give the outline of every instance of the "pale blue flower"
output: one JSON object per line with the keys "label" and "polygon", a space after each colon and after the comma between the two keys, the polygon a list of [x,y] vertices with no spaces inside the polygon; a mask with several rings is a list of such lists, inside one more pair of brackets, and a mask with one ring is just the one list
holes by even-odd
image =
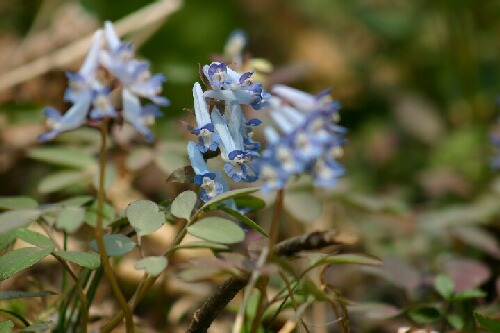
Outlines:
{"label": "pale blue flower", "polygon": [[[225,161],[224,170],[228,176],[237,182],[241,181],[250,182],[257,180],[256,170],[251,162],[256,157],[260,155],[253,151],[244,150],[243,138],[240,132],[241,127],[237,120],[237,115],[230,119],[228,128],[228,123],[216,108],[212,111],[212,121],[215,127],[215,130],[221,141],[219,146],[221,151],[221,158]],[[239,106],[237,103],[232,104],[233,109],[237,110]],[[236,114],[233,110],[232,114]]]}
{"label": "pale blue flower", "polygon": [[186,127],[194,134],[198,135],[198,147],[201,152],[204,153],[209,150],[216,151],[220,140],[219,136],[214,132],[214,126],[211,121],[210,114],[200,85],[197,81],[193,86],[194,107],[196,119],[198,127],[195,128],[187,124],[186,123]]}
{"label": "pale blue flower", "polygon": [[67,73],[69,80],[70,78],[69,86],[65,94],[65,99],[72,102],[73,106],[63,115],[53,107],[48,107],[44,109],[44,114],[47,118],[47,124],[51,131],[41,134],[38,138],[41,142],[51,140],[60,133],[78,128],[85,124],[87,120],[89,109],[93,101],[94,89],[99,89],[101,86],[95,77],[95,72],[98,66],[98,56],[102,41],[102,31],[98,30],[94,35],[90,49],[78,73]]}
{"label": "pale blue flower", "polygon": [[228,67],[223,63],[214,62],[203,67],[203,71],[210,83],[212,89],[205,92],[205,97],[227,101],[235,101],[240,104],[251,105],[255,110],[259,110],[267,106],[270,94],[265,91],[261,83],[253,82],[252,78],[253,72],[247,72],[243,74],[239,74]]}
{"label": "pale blue flower", "polygon": [[258,164],[260,176],[263,181],[262,190],[266,192],[282,188],[291,177],[303,174],[311,174],[315,185],[324,187],[333,186],[340,176],[344,174],[344,169],[337,160],[342,154],[342,148],[344,140],[345,129],[335,124],[338,119],[339,103],[332,100],[327,90],[315,96],[282,85],[272,87],[272,92],[276,94],[281,98],[273,96],[270,101],[271,106],[269,113],[276,126],[277,130],[271,127],[265,128],[265,134],[268,144]]}
{"label": "pale blue flower", "polygon": [[224,188],[222,184],[216,180],[217,175],[213,172],[210,171],[204,159],[197,146],[194,142],[188,142],[188,156],[190,160],[192,166],[195,172],[195,176],[194,181],[196,185],[200,186],[200,190],[199,192],[201,200],[205,201],[205,202],[224,192]]}

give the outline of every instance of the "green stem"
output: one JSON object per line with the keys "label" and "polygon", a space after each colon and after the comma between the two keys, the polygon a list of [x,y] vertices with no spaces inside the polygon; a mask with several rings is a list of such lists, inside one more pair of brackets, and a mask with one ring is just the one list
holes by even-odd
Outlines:
{"label": "green stem", "polygon": [[119,286],[115,275],[113,271],[107,254],[103,237],[103,222],[105,193],[105,178],[106,160],[107,142],[108,120],[104,120],[101,129],[100,127],[101,137],[101,144],[99,160],[99,181],[97,197],[97,218],[95,231],[96,241],[99,251],[101,262],[104,268],[104,272],[107,277],[114,295],[119,303],[125,317],[126,333],[134,333],[133,313],[122,292]]}
{"label": "green stem", "polygon": [[[145,296],[148,290],[152,287],[156,280],[160,275],[156,276],[150,276],[146,273],[145,275],[139,284],[134,294],[131,298],[128,304],[132,310],[136,307]],[[168,260],[173,253],[174,247],[180,244],[184,238],[187,233],[187,227],[194,223],[197,219],[199,214],[198,210],[193,216],[190,221],[184,224],[179,231],[173,241],[163,254]],[[121,321],[124,317],[125,314],[123,310],[115,315],[111,320],[101,331],[101,333],[110,333]]]}
{"label": "green stem", "polygon": [[[284,190],[282,189],[277,192],[274,207],[274,209],[269,236],[268,254],[266,262],[270,262],[274,253],[274,249],[278,239],[279,229],[284,197]],[[266,304],[265,297],[266,299],[266,290],[269,283],[269,276],[264,276],[261,281],[259,285],[260,293],[255,316],[253,322],[252,321],[251,333],[256,333],[260,324],[263,316],[265,312]]]}
{"label": "green stem", "polygon": [[87,299],[83,290],[81,282],[66,262],[60,257],[53,253],[51,254],[60,262],[64,269],[71,277],[74,281],[76,288],[78,292],[81,303],[81,325],[82,333],[87,333],[88,313],[88,306]]}

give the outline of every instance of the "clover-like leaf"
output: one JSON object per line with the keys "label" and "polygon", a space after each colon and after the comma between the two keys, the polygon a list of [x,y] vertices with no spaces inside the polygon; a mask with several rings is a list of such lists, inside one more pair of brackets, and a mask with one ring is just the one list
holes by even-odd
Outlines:
{"label": "clover-like leaf", "polygon": [[24,229],[18,229],[15,233],[16,237],[30,244],[43,248],[52,248],[54,245],[52,241],[46,236],[37,232],[27,229],[22,228]]}
{"label": "clover-like leaf", "polygon": [[14,327],[14,323],[10,320],[6,321],[4,321],[0,322],[0,332],[5,333],[10,333]]}
{"label": "clover-like leaf", "polygon": [[155,231],[161,227],[165,221],[165,215],[159,208],[157,204],[151,201],[147,200],[139,200],[131,203],[127,208],[125,213],[129,221],[132,226],[136,231],[139,236],[147,235]]}
{"label": "clover-like leaf", "polygon": [[24,247],[26,248],[20,248],[6,253],[0,257],[0,267],[3,267],[0,271],[0,281],[4,280],[12,276],[18,272],[29,267],[33,265],[42,259],[49,255],[53,248]]}
{"label": "clover-like leaf", "polygon": [[212,242],[226,244],[238,243],[244,240],[245,234],[241,227],[229,220],[223,218],[211,216],[213,217],[207,217],[195,223],[187,228],[188,233],[199,238]]}
{"label": "clover-like leaf", "polygon": [[54,254],[60,257],[65,260],[69,261],[92,270],[99,268],[100,264],[100,258],[97,254],[93,253],[84,252],[78,251],[54,251]]}
{"label": "clover-like leaf", "polygon": [[[108,256],[121,256],[130,252],[137,245],[133,241],[124,235],[120,234],[113,234],[111,235],[105,235],[104,240],[106,252]],[[95,240],[94,240],[89,243],[89,247],[96,252],[100,252],[99,251],[97,244]]]}
{"label": "clover-like leaf", "polygon": [[9,211],[0,213],[0,234],[4,234],[8,232],[23,226],[27,224],[31,221],[37,218],[40,214],[40,210],[33,210],[21,210]]}
{"label": "clover-like leaf", "polygon": [[305,191],[287,191],[284,197],[284,207],[288,213],[298,220],[307,223],[311,223],[317,220],[320,216],[322,214],[323,206],[321,201],[313,195],[313,193]]}
{"label": "clover-like leaf", "polygon": [[56,228],[64,230],[69,233],[72,233],[79,229],[82,224],[85,217],[85,210],[81,207],[68,206],[70,207],[65,207],[61,210],[56,219],[55,226]]}
{"label": "clover-like leaf", "polygon": [[148,274],[152,276],[156,276],[160,274],[164,271],[168,263],[167,259],[163,256],[150,256],[142,259],[136,262],[134,267],[138,270],[144,270]]}
{"label": "clover-like leaf", "polygon": [[186,191],[179,194],[174,200],[171,206],[171,212],[174,216],[188,220],[190,219],[191,213],[196,203],[197,197],[196,193],[192,191]]}
{"label": "clover-like leaf", "polygon": [[0,209],[12,210],[25,209],[33,209],[37,208],[38,204],[34,199],[28,197],[24,197],[20,196],[18,197],[0,197]]}

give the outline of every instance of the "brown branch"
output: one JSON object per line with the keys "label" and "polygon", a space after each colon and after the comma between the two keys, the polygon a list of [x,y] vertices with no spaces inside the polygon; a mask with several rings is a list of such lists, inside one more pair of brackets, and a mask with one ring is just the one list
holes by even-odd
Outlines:
{"label": "brown branch", "polygon": [[[185,333],[205,333],[217,316],[236,295],[242,289],[247,285],[250,275],[248,274],[243,276],[233,276],[226,280],[219,288],[195,313],[189,328]],[[276,256],[291,256],[301,251],[322,249],[329,246],[340,245],[352,245],[357,241],[357,237],[353,234],[331,230],[326,231],[316,231],[300,236],[288,239],[276,244],[274,252]]]}

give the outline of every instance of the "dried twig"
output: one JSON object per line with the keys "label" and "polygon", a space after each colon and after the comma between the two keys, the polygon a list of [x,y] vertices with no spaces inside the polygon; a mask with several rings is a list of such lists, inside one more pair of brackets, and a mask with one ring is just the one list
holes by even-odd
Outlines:
{"label": "dried twig", "polygon": [[[250,278],[249,274],[241,276],[233,276],[226,280],[219,288],[195,313],[189,328],[185,333],[205,333],[217,316],[236,295],[240,290],[246,286]],[[310,250],[317,250],[328,246],[341,245],[352,245],[357,241],[357,237],[350,233],[346,233],[330,230],[326,231],[318,231],[292,238],[276,244],[274,253],[278,256],[291,256],[301,251]]]}

